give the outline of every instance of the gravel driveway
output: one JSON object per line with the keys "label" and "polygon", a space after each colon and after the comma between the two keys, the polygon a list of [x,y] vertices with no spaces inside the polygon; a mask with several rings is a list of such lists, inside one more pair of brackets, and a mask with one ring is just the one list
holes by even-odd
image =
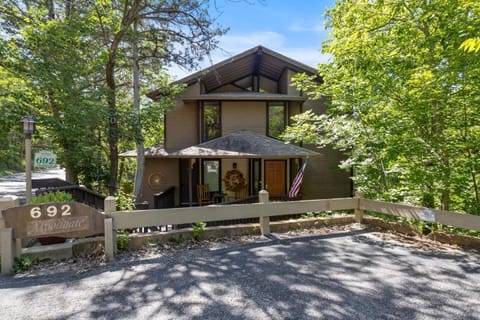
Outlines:
{"label": "gravel driveway", "polygon": [[426,251],[379,238],[372,233],[356,232],[294,238],[278,240],[273,237],[264,241],[214,250],[204,249],[188,251],[181,254],[127,262],[117,262],[80,274],[66,273],[38,276],[0,276],[0,319],[280,319],[480,319],[480,255],[461,251]]}

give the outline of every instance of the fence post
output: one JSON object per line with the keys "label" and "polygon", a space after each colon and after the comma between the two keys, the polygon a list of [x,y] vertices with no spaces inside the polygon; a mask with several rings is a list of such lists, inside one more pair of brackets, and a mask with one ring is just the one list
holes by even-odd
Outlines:
{"label": "fence post", "polygon": [[4,228],[0,230],[1,246],[1,273],[6,274],[11,273],[13,266],[15,254],[15,248],[13,240],[12,242],[13,232],[13,228]]}
{"label": "fence post", "polygon": [[[114,259],[114,255],[116,250],[116,244],[115,233],[113,229],[113,218],[106,218],[104,221],[104,230],[105,252],[106,260],[110,261]],[[105,197],[104,206],[104,212],[107,213],[116,211],[115,197],[111,196]]]}
{"label": "fence post", "polygon": [[363,197],[364,197],[362,192],[358,191],[356,191],[355,194],[355,198],[357,199],[356,203],[356,207],[354,211],[355,215],[355,220],[357,223],[361,223],[363,218],[364,212],[364,210],[361,210],[360,207],[360,202]]}
{"label": "fence post", "polygon": [[[262,210],[262,214],[259,218],[261,234],[266,235],[270,234],[270,220],[269,216],[265,216],[263,211]],[[260,190],[262,191],[259,191],[259,203],[263,203],[264,204],[269,202],[269,195],[268,191],[264,190]]]}
{"label": "fence post", "polygon": [[[0,200],[0,230],[4,228],[5,228],[5,223],[3,219],[3,215],[1,213],[2,210],[10,208],[19,206],[19,200],[18,198],[8,197],[1,197]],[[1,244],[2,242],[0,236],[0,254],[2,253],[1,248],[2,248]]]}

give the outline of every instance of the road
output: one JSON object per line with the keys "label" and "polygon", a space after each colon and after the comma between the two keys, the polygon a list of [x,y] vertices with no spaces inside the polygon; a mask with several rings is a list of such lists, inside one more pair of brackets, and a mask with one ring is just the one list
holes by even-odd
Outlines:
{"label": "road", "polygon": [[[26,187],[25,182],[25,172],[11,175],[4,176],[0,176],[0,197],[11,196],[15,196],[21,198],[25,198],[25,191]],[[58,168],[51,169],[45,169],[32,172],[32,179],[37,179],[58,178],[64,180],[65,178],[65,170]]]}
{"label": "road", "polygon": [[61,273],[56,275],[23,277],[0,276],[0,314],[3,319],[245,319],[480,319],[480,255],[458,251],[440,252],[423,251],[397,243],[383,241],[371,234],[363,232],[273,240],[215,250],[202,249],[180,254],[127,262],[116,262],[82,274]]}

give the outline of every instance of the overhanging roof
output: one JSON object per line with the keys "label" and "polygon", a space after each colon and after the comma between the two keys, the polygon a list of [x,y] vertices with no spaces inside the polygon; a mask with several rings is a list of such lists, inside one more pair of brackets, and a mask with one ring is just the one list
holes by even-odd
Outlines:
{"label": "overhanging roof", "polygon": [[[275,139],[260,134],[245,130],[241,130],[197,145],[178,150],[167,150],[160,146],[146,148],[145,153],[145,158],[294,158],[321,157],[320,153],[310,150]],[[136,157],[135,150],[120,154],[124,157]]]}
{"label": "overhanging roof", "polygon": [[[311,75],[317,74],[319,72],[314,68],[294,60],[262,46],[257,46],[233,57],[220,62],[200,71],[194,73],[175,82],[179,84],[183,83],[189,85],[201,81],[207,92],[226,84],[231,83],[248,76],[253,75],[258,75],[278,82],[284,74],[286,68],[295,72],[304,72]],[[161,96],[161,90],[155,90],[146,95],[154,100]]]}
{"label": "overhanging roof", "polygon": [[195,96],[190,96],[182,97],[182,100],[187,101],[195,101],[199,100],[204,101],[212,100],[233,101],[304,101],[308,98],[305,96],[299,96],[283,94],[262,93],[256,92],[231,92],[227,93],[221,93],[203,94]]}

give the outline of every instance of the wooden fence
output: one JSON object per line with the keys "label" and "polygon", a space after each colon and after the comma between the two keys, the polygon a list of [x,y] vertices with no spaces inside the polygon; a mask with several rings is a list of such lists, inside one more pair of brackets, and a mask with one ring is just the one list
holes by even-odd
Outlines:
{"label": "wooden fence", "polygon": [[[185,224],[201,221],[207,222],[233,219],[254,218],[259,218],[260,231],[265,235],[270,233],[270,216],[289,215],[310,212],[348,210],[355,210],[355,220],[360,223],[366,210],[374,212],[432,222],[463,228],[480,231],[480,216],[457,213],[372,200],[364,199],[359,195],[352,198],[306,200],[287,202],[270,202],[268,192],[262,190],[259,194],[259,203],[231,205],[226,206],[218,205],[199,207],[160,209],[132,211],[115,211],[115,200],[112,196],[105,199],[105,231],[105,252],[107,259],[114,259],[116,247],[115,231],[121,229],[141,228],[151,226]],[[14,255],[19,253],[17,248],[16,254],[14,245],[12,249],[11,229],[2,229],[2,248],[8,248],[7,252]],[[11,266],[4,266],[4,262],[13,261],[13,257],[4,257],[2,249],[2,272],[10,271]]]}

